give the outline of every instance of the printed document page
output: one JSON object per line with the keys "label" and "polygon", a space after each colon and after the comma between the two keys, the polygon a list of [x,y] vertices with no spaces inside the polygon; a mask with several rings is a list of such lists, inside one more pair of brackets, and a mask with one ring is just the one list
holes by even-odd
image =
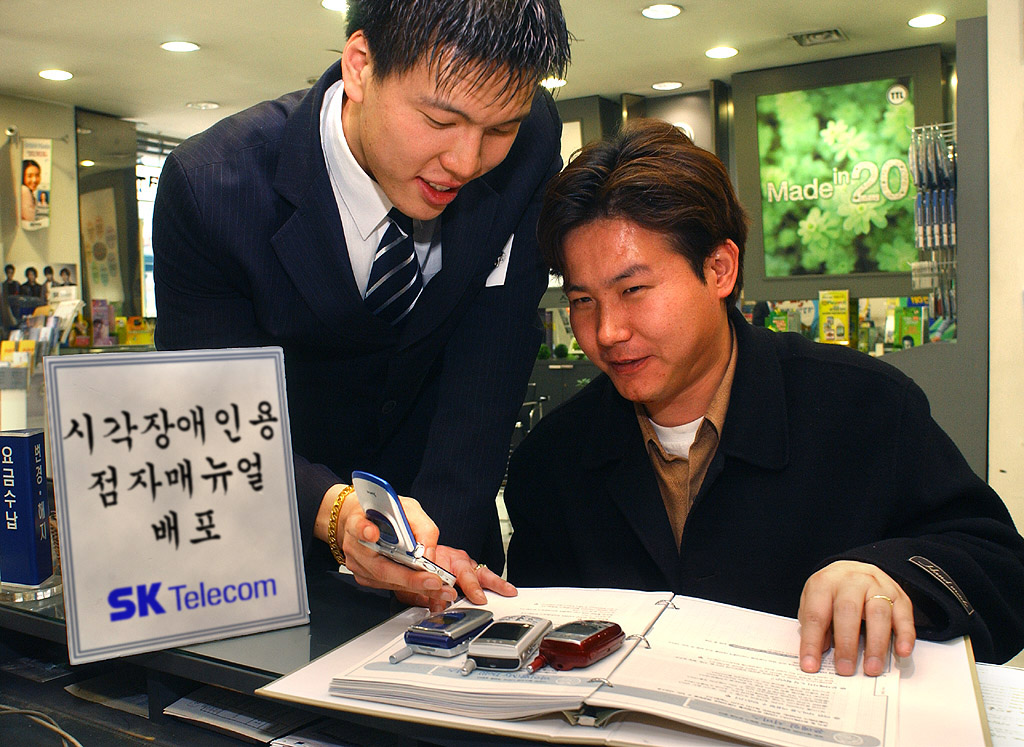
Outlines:
{"label": "printed document page", "polygon": [[[628,639],[619,650],[585,669],[557,671],[547,666],[532,674],[526,668],[515,672],[476,669],[466,677],[461,673],[466,654],[448,658],[417,654],[393,665],[388,658],[405,646],[400,634],[382,648],[373,651],[353,668],[336,674],[331,684],[332,695],[369,700],[385,700],[393,704],[423,708],[439,712],[502,719],[514,719],[580,707],[583,701],[633,648],[639,638]],[[515,597],[507,598],[489,593],[486,608],[492,612],[495,620],[507,615],[534,615],[551,620],[554,626],[580,619],[612,621],[619,624],[627,636],[641,636],[646,632],[672,595],[667,592],[649,592],[550,588],[540,589],[525,588]]]}
{"label": "printed document page", "polygon": [[[603,728],[571,725],[560,713],[523,721],[499,721],[438,713],[396,705],[385,700],[373,702],[333,696],[327,690],[334,674],[351,668],[363,658],[363,652],[380,648],[426,614],[424,609],[410,608],[351,641],[327,653],[292,673],[256,690],[257,695],[312,707],[337,709],[376,717],[380,728],[407,734],[419,734],[427,727],[443,727],[486,734],[480,741],[469,738],[469,742],[504,744],[502,738],[530,739],[557,744],[589,744],[637,747],[719,747],[742,744],[717,735],[654,719],[627,724],[618,721]],[[453,732],[452,742],[467,738],[465,733]]]}
{"label": "printed document page", "polygon": [[981,691],[983,698],[993,746],[998,747],[1024,746],[1024,669],[986,664],[977,664],[977,672]]}
{"label": "printed document page", "polygon": [[[401,730],[401,722],[414,731],[427,725],[480,732],[494,737],[515,737],[563,744],[576,743],[654,747],[708,747],[766,741],[789,744],[787,732],[769,729],[771,740],[749,736],[750,732],[738,733],[744,722],[736,719],[725,719],[725,726],[707,727],[737,732],[734,738],[644,714],[622,714],[602,728],[572,725],[559,713],[524,721],[500,721],[439,713],[395,704],[389,696],[373,702],[330,694],[329,685],[337,673],[350,671],[366,659],[366,652],[384,650],[400,637],[407,627],[427,615],[424,609],[411,608],[290,674],[256,691],[260,695],[301,705],[367,714],[382,719],[381,728]],[[941,744],[968,747],[1017,743],[987,738],[984,720],[975,695],[969,644],[963,638],[941,643],[918,641],[910,659],[896,659],[901,679],[899,690],[899,747],[934,747]],[[796,621],[786,620],[785,645],[777,650],[786,655],[796,651]],[[653,662],[644,673],[643,687],[650,687],[649,680],[669,665],[667,659]],[[692,617],[714,619],[714,610],[696,611],[681,598],[675,602]],[[646,652],[640,643],[630,658]],[[694,708],[688,717],[707,715]],[[579,590],[566,590],[566,600],[574,596]],[[602,687],[599,698],[613,691]],[[767,697],[757,705],[764,706],[772,699]],[[815,739],[817,747],[830,743]],[[864,743],[879,744],[876,739]]]}
{"label": "printed document page", "polygon": [[796,620],[678,596],[673,607],[667,608],[646,637],[650,647],[640,646],[614,671],[611,684],[586,699],[590,706],[630,709],[695,725],[760,743],[798,747],[831,743],[889,747],[896,744],[899,674],[894,668],[879,677],[839,677],[833,671],[831,657],[826,658],[819,674],[801,673],[798,662],[799,633]]}

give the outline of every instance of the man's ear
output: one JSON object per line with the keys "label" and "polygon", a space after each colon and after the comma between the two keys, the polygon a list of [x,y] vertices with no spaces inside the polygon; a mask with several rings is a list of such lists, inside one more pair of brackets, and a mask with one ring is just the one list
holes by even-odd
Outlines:
{"label": "man's ear", "polygon": [[345,93],[346,97],[355,102],[362,102],[364,98],[366,87],[372,68],[369,48],[364,32],[360,30],[352,34],[347,41],[342,52],[341,62]]}
{"label": "man's ear", "polygon": [[706,262],[706,270],[705,275],[707,282],[715,288],[717,296],[722,299],[726,298],[731,294],[737,280],[739,269],[739,248],[731,239],[727,239],[715,248]]}

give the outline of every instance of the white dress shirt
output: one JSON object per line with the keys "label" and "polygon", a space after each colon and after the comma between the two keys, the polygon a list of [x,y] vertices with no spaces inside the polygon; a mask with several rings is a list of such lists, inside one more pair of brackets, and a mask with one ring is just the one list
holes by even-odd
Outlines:
{"label": "white dress shirt", "polygon": [[[355,159],[344,135],[341,114],[344,94],[342,81],[338,81],[326,91],[321,109],[320,128],[322,148],[339,212],[355,282],[361,294],[365,296],[369,275],[376,250],[389,224],[387,216],[393,205],[382,189],[359,165]],[[425,286],[441,268],[440,222],[437,218],[429,221],[413,220],[414,246]]]}

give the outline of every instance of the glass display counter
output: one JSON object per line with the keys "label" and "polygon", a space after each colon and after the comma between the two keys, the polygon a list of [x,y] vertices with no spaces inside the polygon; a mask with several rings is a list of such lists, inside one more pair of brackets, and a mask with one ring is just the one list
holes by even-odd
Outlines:
{"label": "glass display counter", "polygon": [[[139,667],[145,672],[150,724],[180,727],[182,723],[163,714],[163,708],[205,684],[248,695],[258,688],[298,668],[389,618],[400,609],[389,594],[358,588],[350,576],[324,570],[307,575],[311,622],[307,625],[176,648],[74,667],[88,672],[97,665]],[[430,745],[507,745],[518,741],[442,728],[309,707],[314,714],[340,721],[342,734],[347,726],[350,733],[374,733],[378,736],[365,743],[426,747]],[[59,596],[37,602],[14,603],[0,601],[0,654],[16,639],[28,638],[51,642],[51,649],[67,646],[62,600]],[[108,708],[112,721],[125,715]],[[268,701],[268,709],[280,706],[276,701]],[[206,744],[223,745],[219,737]],[[25,691],[34,689],[34,683],[25,687]]]}
{"label": "glass display counter", "polygon": [[[327,571],[311,575],[308,581],[311,622],[307,625],[127,657],[128,661],[200,682],[249,693],[281,675],[294,670],[388,618],[395,610],[389,596],[357,588],[349,577]],[[66,642],[63,601],[60,595],[43,600],[18,602],[0,600],[0,628],[16,631],[55,642]]]}

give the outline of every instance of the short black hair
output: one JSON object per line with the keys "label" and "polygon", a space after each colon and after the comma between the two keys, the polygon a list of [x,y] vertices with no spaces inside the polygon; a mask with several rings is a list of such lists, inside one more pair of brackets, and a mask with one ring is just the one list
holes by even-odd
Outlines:
{"label": "short black hair", "polygon": [[347,35],[363,30],[372,57],[374,73],[380,79],[408,72],[423,59],[434,72],[439,86],[445,89],[464,77],[472,76],[476,84],[500,75],[508,75],[500,94],[511,98],[527,87],[533,87],[548,75],[563,76],[570,60],[570,40],[559,0],[349,0]]}
{"label": "short black hair", "polygon": [[733,304],[739,297],[743,283],[743,264],[748,219],[737,198],[724,165],[715,155],[695,145],[679,128],[658,119],[631,120],[618,134],[586,145],[549,184],[538,220],[538,238],[542,255],[552,272],[564,276],[565,268],[564,241],[573,229],[599,219],[621,218],[667,237],[674,249],[683,255],[703,283],[705,261],[725,240],[732,240],[739,249],[739,266],[736,282],[727,302]]}
{"label": "short black hair", "polygon": [[14,272],[16,268],[13,264],[6,264],[4,268],[5,272]]}

